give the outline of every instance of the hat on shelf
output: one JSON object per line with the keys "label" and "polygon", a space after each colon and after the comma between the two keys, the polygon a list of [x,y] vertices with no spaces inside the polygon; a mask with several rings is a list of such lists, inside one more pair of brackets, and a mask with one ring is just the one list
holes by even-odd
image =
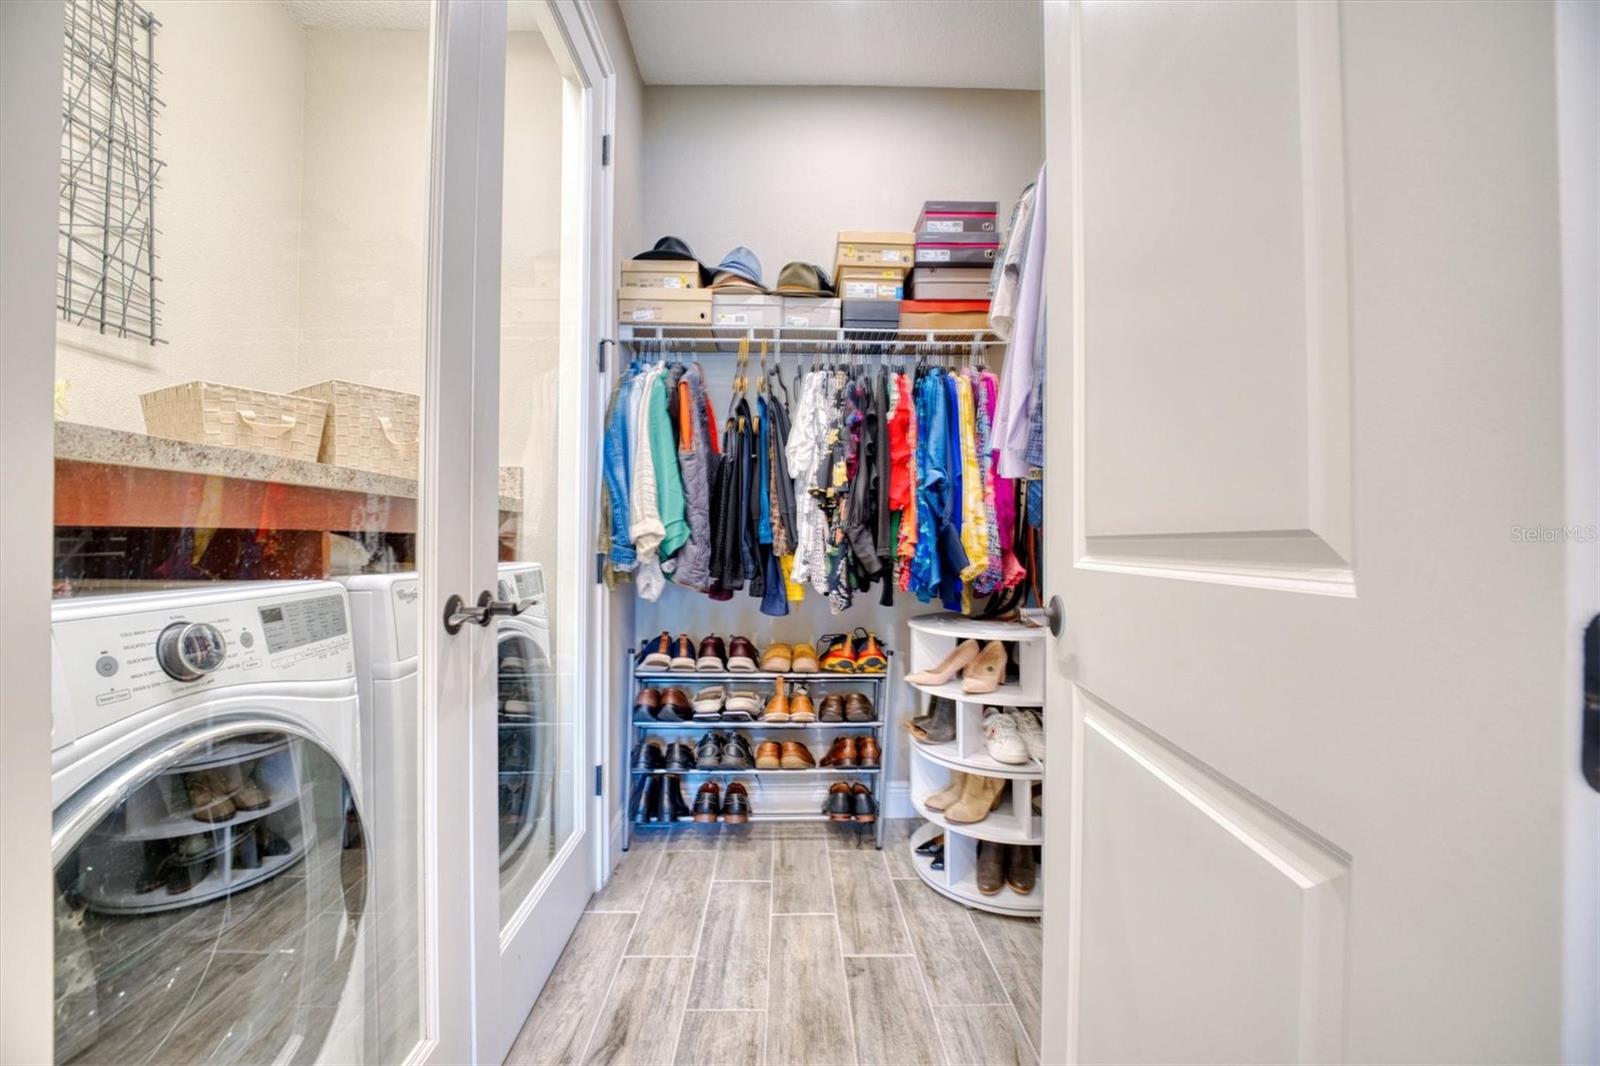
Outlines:
{"label": "hat on shelf", "polygon": [[716,269],[711,287],[718,288],[746,289],[761,292],[766,292],[761,280],[761,265],[754,252],[744,246],[738,246],[728,252]]}
{"label": "hat on shelf", "polygon": [[780,273],[775,291],[780,294],[802,296],[833,296],[834,292],[829,276],[821,267],[814,264],[796,261],[785,264]]}
{"label": "hat on shelf", "polygon": [[640,260],[693,261],[698,268],[702,286],[709,286],[712,279],[712,273],[704,264],[699,261],[685,241],[670,234],[659,239],[651,250],[637,254],[634,258]]}

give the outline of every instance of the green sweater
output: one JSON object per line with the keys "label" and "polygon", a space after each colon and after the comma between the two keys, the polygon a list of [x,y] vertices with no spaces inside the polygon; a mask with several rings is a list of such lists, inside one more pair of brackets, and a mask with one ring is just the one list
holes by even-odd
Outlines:
{"label": "green sweater", "polygon": [[660,558],[665,559],[676,553],[689,539],[690,528],[686,519],[684,490],[677,460],[677,445],[667,408],[666,374],[658,374],[653,381],[647,407],[647,428],[659,510],[665,533],[659,549]]}

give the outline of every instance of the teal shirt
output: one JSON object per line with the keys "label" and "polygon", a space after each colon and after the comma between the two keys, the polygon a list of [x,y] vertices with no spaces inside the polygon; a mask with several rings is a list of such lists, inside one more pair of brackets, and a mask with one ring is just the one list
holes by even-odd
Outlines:
{"label": "teal shirt", "polygon": [[685,495],[677,458],[677,444],[668,413],[665,374],[657,375],[652,385],[647,407],[647,430],[655,479],[658,508],[665,531],[659,550],[659,558],[666,559],[676,553],[689,540],[690,528],[686,518]]}

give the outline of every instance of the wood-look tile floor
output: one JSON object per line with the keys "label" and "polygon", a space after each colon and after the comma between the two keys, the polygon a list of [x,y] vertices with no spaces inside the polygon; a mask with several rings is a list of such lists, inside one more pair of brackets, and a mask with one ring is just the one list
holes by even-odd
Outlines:
{"label": "wood-look tile floor", "polygon": [[760,823],[742,827],[679,826],[638,832],[606,887],[594,896],[506,1060],[508,1066],[542,1063],[691,1064],[698,1066],[817,1064],[1037,1064],[1042,947],[1040,922],[969,910],[922,885],[902,853],[918,820],[890,820],[881,853],[868,836],[818,823]]}

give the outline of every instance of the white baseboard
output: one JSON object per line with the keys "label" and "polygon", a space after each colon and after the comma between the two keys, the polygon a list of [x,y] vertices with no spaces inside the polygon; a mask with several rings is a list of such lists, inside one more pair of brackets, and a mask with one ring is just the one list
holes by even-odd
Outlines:
{"label": "white baseboard", "polygon": [[889,818],[914,818],[919,816],[911,800],[909,781],[895,781],[888,784],[886,796],[882,797],[880,806],[882,815]]}

